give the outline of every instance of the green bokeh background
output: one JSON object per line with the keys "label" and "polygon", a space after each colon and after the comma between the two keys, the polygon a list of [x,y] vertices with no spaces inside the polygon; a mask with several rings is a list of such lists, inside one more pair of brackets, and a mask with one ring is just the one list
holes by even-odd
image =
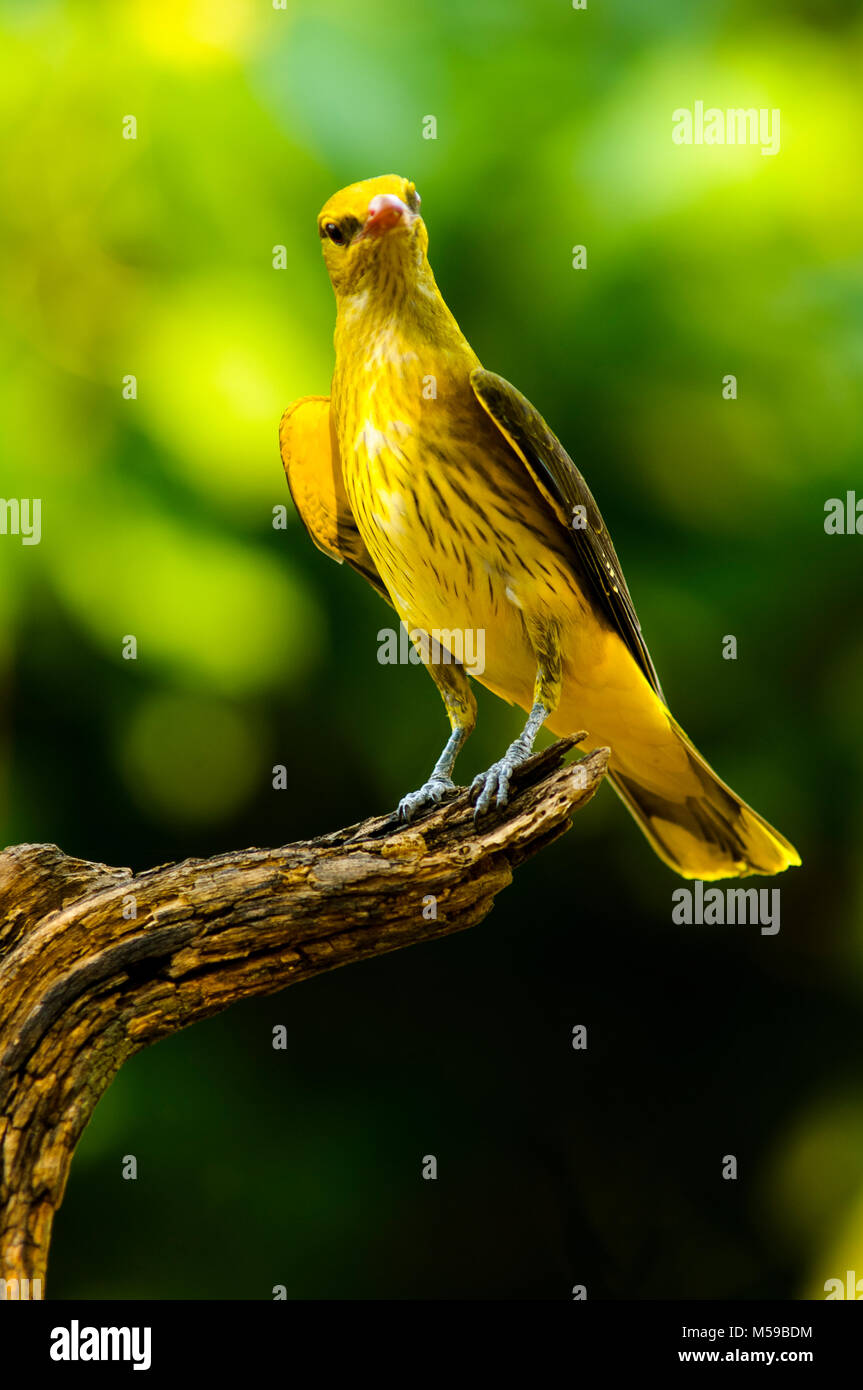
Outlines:
{"label": "green bokeh background", "polygon": [[[391,620],[377,596],[314,550],[289,506],[288,530],[273,529],[273,508],[288,502],[275,438],[280,413],[293,397],[328,390],[334,302],[320,259],[314,215],[333,190],[356,179],[396,171],[418,182],[440,287],[484,363],[517,383],[540,408],[583,468],[610,525],[670,704],[713,764],[800,847],[805,866],[781,879],[782,932],[673,926],[670,875],[606,787],[562,840],[522,869],[487,921],[469,933],[351,968],[232,1011],[135,1057],[110,1087],[80,1145],[56,1228],[48,1292],[54,1296],[265,1298],[281,1283],[292,1297],[565,1298],[577,1282],[594,1298],[823,1297],[824,1280],[863,1270],[863,815],[863,537],[825,535],[825,500],[863,489],[862,8],[839,0],[623,0],[577,12],[564,0],[319,0],[273,9],[268,0],[3,0],[0,4],[0,416],[2,496],[42,498],[42,544],[0,535],[1,816],[3,842],[55,841],[72,854],[132,867],[310,836],[388,808],[426,775],[446,732],[437,694],[421,670],[378,665],[376,632]],[[706,105],[781,109],[781,151],[673,145],[670,112],[701,98]],[[463,781],[501,754],[520,716],[480,691],[480,725],[460,764]],[[439,1181],[420,1180],[423,1154],[439,1157]],[[739,1181],[721,1181],[723,1154],[738,1155]],[[586,1054],[570,1048],[575,1023],[590,1029]],[[271,789],[276,763],[290,767],[289,791]],[[121,1180],[124,1154],[137,1155],[138,1181]],[[573,245],[588,246],[588,270],[572,270]],[[738,400],[721,398],[725,374],[738,376]],[[288,1051],[272,1050],[274,1025],[287,1026]],[[125,635],[137,636],[138,661],[121,659]],[[722,660],[724,635],[737,636],[738,660]],[[125,375],[138,377],[137,400],[122,398]]]}

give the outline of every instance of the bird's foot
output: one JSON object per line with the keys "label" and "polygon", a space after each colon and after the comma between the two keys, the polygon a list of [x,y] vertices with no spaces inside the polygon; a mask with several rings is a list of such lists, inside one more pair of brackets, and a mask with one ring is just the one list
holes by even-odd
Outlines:
{"label": "bird's foot", "polygon": [[419,812],[427,807],[439,804],[449,792],[456,789],[452,779],[446,776],[432,775],[419,789],[407,794],[400,802],[398,808],[398,819],[406,824],[412,821]]}
{"label": "bird's foot", "polygon": [[526,762],[531,755],[531,748],[520,739],[511,744],[503,758],[496,762],[486,771],[477,775],[470,788],[471,799],[476,798],[474,813],[475,820],[489,811],[493,797],[498,810],[506,805],[509,799],[510,781],[516,769]]}

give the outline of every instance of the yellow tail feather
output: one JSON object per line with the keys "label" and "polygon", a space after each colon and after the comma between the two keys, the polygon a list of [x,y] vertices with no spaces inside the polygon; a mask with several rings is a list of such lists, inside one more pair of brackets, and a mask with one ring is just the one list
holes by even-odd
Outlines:
{"label": "yellow tail feather", "polygon": [[[802,862],[794,846],[741,799],[715,773],[670,715],[670,733],[677,743],[677,757],[671,760],[674,773],[665,786],[644,785],[630,766],[624,770],[612,760],[610,779],[659,856],[681,876],[705,881],[756,874],[773,875]],[[681,771],[679,753],[685,753],[685,765]]]}

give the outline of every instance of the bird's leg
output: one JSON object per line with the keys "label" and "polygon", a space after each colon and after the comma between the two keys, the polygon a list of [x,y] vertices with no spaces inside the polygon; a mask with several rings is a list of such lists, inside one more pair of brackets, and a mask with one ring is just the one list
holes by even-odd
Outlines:
{"label": "bird's leg", "polygon": [[496,762],[485,772],[478,774],[471,786],[471,794],[476,796],[474,815],[476,820],[489,810],[493,799],[499,809],[508,803],[510,780],[515,770],[531,756],[536,736],[552,710],[538,699],[533,705],[522,733],[508,748],[503,758]]}
{"label": "bird's leg", "polygon": [[452,732],[427,781],[416,791],[407,794],[399,803],[398,814],[400,821],[409,822],[425,807],[439,803],[447,792],[453,789],[452,773],[457,755],[475,725],[476,717],[476,702],[463,668],[456,663],[428,662],[428,668],[440,691],[449,717]]}
{"label": "bird's leg", "polygon": [[527,628],[537,660],[537,674],[535,683],[533,704],[523,731],[507,750],[504,757],[474,779],[470,792],[477,799],[473,816],[477,819],[491,808],[492,798],[499,809],[508,803],[510,781],[515,770],[531,756],[535,740],[541,727],[559,703],[561,687],[561,662],[558,630],[556,625],[533,623]]}

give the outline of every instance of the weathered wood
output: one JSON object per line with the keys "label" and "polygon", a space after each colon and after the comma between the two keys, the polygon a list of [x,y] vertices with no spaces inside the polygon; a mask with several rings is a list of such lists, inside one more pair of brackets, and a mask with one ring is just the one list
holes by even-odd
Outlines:
{"label": "weathered wood", "polygon": [[560,741],[530,760],[515,778],[511,805],[475,824],[468,794],[462,791],[409,827],[401,827],[393,816],[375,818],[316,839],[269,850],[252,849],[155,868],[139,874],[71,858],[52,845],[19,845],[0,853],[0,1278],[45,1279],[53,1215],[61,1203],[75,1146],[98,1100],[123,1062],[142,1048],[243,998],[264,994],[338,966],[464,929],[483,919],[518,864],[567,830],[571,815],[592,797],[606,770],[608,750],[598,749],[579,762],[560,764],[583,735]]}

